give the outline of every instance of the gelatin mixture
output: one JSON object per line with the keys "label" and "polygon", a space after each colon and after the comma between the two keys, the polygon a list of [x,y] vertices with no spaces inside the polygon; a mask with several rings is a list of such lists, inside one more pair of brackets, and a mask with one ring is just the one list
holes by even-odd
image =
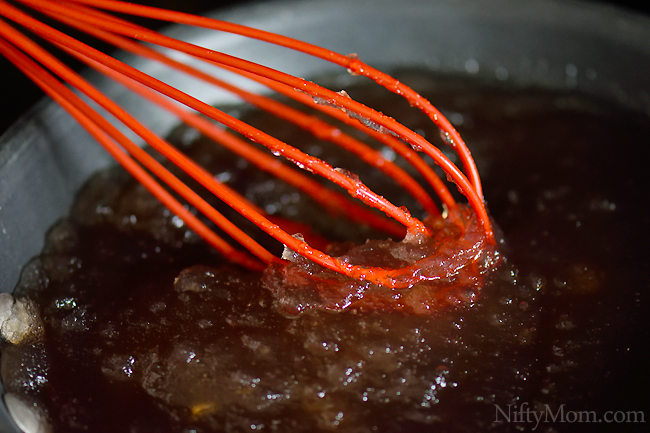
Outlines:
{"label": "gelatin mixture", "polygon": [[[18,344],[3,343],[1,376],[7,390],[29,404],[35,403],[53,432],[315,432],[442,432],[519,431],[536,427],[535,423],[499,415],[525,407],[536,410],[594,411],[600,416],[606,412],[648,409],[648,305],[648,214],[642,210],[647,178],[636,150],[650,142],[650,119],[580,95],[533,90],[511,89],[409,71],[395,74],[435,103],[461,132],[478,163],[490,212],[500,231],[500,266],[485,275],[482,287],[429,315],[351,307],[335,313],[323,307],[331,300],[298,286],[278,286],[273,270],[264,275],[236,268],[203,245],[184,225],[117,168],[94,176],[79,195],[71,215],[50,230],[43,253],[28,264],[13,295],[26,301],[42,321],[33,336]],[[180,127],[171,136],[186,152],[272,215],[306,222],[319,237],[359,244],[386,236],[325,214],[304,195],[206,142],[193,131]],[[274,121],[270,115],[244,110],[238,116],[275,136],[360,175],[369,186],[418,215],[418,207],[377,172],[303,133]],[[392,95],[371,93],[363,87],[334,82],[352,95],[437,141],[438,131]],[[611,431],[611,424],[545,422],[535,431]],[[648,423],[628,423],[614,428],[640,432]],[[283,247],[260,239],[280,256]],[[351,251],[348,243],[338,245],[341,252]],[[247,221],[228,216],[246,228]]]}

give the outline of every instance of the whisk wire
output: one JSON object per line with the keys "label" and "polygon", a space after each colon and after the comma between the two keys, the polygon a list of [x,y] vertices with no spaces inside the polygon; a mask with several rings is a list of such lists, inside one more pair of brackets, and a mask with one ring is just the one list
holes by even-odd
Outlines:
{"label": "whisk wire", "polygon": [[[479,177],[469,151],[455,129],[429,102],[395,79],[368,66],[353,56],[345,56],[305,43],[270,33],[216,20],[110,0],[63,0],[54,4],[51,0],[16,0],[39,11],[117,46],[158,61],[231,91],[249,102],[297,124],[316,135],[329,139],[359,155],[372,165],[381,168],[414,195],[429,213],[438,213],[434,203],[414,180],[400,168],[386,160],[377,152],[343,134],[331,125],[264,97],[245,92],[193,68],[188,67],[126,37],[177,50],[259,81],[273,89],[365,130],[403,155],[423,174],[448,208],[456,205],[446,187],[420,157],[416,156],[394,137],[380,133],[390,132],[433,158],[469,201],[482,225],[489,243],[494,241],[491,225],[484,206]],[[120,149],[116,142],[247,249],[267,264],[278,260],[214,209],[77,97],[59,81],[24,55],[23,51],[93,100],[139,135],[154,148],[239,213],[292,250],[335,272],[394,288],[412,286],[414,275],[418,275],[417,264],[397,269],[358,266],[339,260],[313,248],[299,237],[290,235],[269,219],[264,213],[149,130],[52,56],[12,27],[0,20],[1,51],[69,112],[140,181],[197,232],[220,250],[245,266],[259,270],[259,263],[245,254],[234,250],[189,212]],[[403,208],[399,208],[372,191],[357,178],[293,147],[207,104],[96,50],[36,20],[5,2],[0,0],[0,13],[165,108],[177,114],[180,118],[250,159],[257,160],[257,164],[293,184],[304,184],[307,191],[331,208],[345,210],[350,218],[368,221],[393,233],[404,233],[392,224],[331,192],[323,193],[324,189],[293,169],[279,169],[276,160],[166,99],[168,97],[206,115],[293,162],[300,167],[316,173],[342,187],[366,205],[380,210],[406,227],[411,238],[431,234],[430,229]],[[392,91],[405,96],[410,103],[423,111],[444,131],[449,143],[458,153],[469,178],[464,175],[442,152],[419,135],[387,116],[356,102],[343,93],[334,92],[302,79],[244,60],[173,39],[91,8],[86,5],[137,15],[232,32],[301,51],[340,64],[355,73],[364,75]]]}

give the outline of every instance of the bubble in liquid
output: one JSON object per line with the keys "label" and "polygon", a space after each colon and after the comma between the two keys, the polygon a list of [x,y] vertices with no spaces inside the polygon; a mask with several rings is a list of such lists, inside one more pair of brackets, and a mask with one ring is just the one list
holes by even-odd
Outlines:
{"label": "bubble in liquid", "polygon": [[447,119],[455,126],[459,126],[463,125],[465,120],[463,114],[456,112],[454,112],[447,115]]}
{"label": "bubble in liquid", "polygon": [[384,159],[391,162],[395,161],[396,155],[396,153],[392,148],[384,146],[380,151],[381,154]]}
{"label": "bubble in liquid", "polygon": [[566,73],[567,76],[573,78],[577,77],[578,73],[578,70],[576,66],[572,64],[567,64],[565,69]]}
{"label": "bubble in liquid", "polygon": [[508,71],[505,67],[500,66],[495,69],[495,74],[496,78],[500,81],[505,81],[507,80],[509,76],[509,72]]}
{"label": "bubble in liquid", "polygon": [[229,171],[222,171],[224,172],[218,173],[215,177],[215,179],[222,183],[225,183],[229,181],[232,177],[232,173]]}
{"label": "bubble in liquid", "polygon": [[478,73],[480,68],[478,61],[474,59],[467,59],[465,63],[465,69],[467,73],[474,74]]}

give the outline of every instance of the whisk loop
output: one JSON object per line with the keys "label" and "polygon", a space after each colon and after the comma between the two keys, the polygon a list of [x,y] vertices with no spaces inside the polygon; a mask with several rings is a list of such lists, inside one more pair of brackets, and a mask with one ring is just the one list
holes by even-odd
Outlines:
{"label": "whisk loop", "polygon": [[[494,233],[484,203],[479,175],[467,146],[448,120],[428,101],[404,84],[364,63],[355,55],[342,55],[314,45],[276,34],[214,19],[113,0],[15,0],[22,8],[0,0],[0,15],[103,73],[155,104],[169,111],[186,123],[261,169],[307,193],[330,212],[361,222],[413,245],[452,241],[459,250],[450,256],[462,257],[473,276],[482,273],[480,260],[486,263],[484,248],[495,249]],[[352,260],[333,257],[312,247],[299,236],[286,231],[263,211],[209,173],[134,118],[51,54],[5,20],[0,20],[0,51],[68,112],[129,172],[194,231],[235,263],[260,271],[271,264],[276,269],[285,269],[287,262],[271,254],[112,125],[64,84],[71,86],[98,104],[220,199],[287,247],[283,256],[295,263],[303,261],[293,256],[297,254],[333,272],[390,289],[408,288],[419,282],[449,278],[460,269],[423,267],[423,262],[414,259],[394,268],[357,264]],[[442,236],[439,228],[426,224],[371,190],[357,177],[281,141],[214,107],[101,52],[34,18],[23,10],[24,6],[121,49],[160,63],[232,93],[246,102],[308,131],[318,138],[333,142],[384,173],[418,201],[431,218],[441,220],[441,212],[424,187],[403,169],[376,150],[319,118],[265,96],[249,92],[155,50],[149,44],[181,52],[258,82],[276,92],[360,130],[401,156],[416,169],[452,217],[448,222],[455,225],[455,235]],[[138,16],[236,34],[295,50],[339,65],[354,74],[364,76],[402,97],[429,117],[459,157],[464,173],[431,143],[396,120],[355,101],[344,92],[335,92],[308,81],[246,60],[174,39],[112,15],[108,11]],[[249,252],[239,250],[216,234],[161,185],[160,181],[183,198]],[[419,152],[429,155],[468,200],[469,207],[457,204],[446,185],[420,156]],[[300,169],[322,176],[342,188],[364,205],[322,185]],[[270,154],[216,125],[213,120],[266,147]],[[301,169],[293,168],[274,157],[281,155]],[[473,234],[472,243],[463,238],[465,232]],[[369,208],[379,209],[384,216]]]}

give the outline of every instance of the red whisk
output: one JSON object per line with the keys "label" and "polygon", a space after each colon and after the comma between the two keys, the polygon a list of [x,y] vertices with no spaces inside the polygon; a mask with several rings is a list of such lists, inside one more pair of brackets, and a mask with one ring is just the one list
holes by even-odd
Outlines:
{"label": "red whisk", "polygon": [[[478,172],[468,149],[458,133],[431,103],[397,80],[365,64],[354,55],[347,56],[284,36],[208,18],[112,0],[15,0],[22,5],[115,46],[163,64],[235,94],[243,100],[338,145],[385,173],[420,203],[433,222],[424,223],[369,189],[354,175],[307,154],[183,92],[93,48],[35,19],[22,9],[0,0],[0,15],[105,74],[179,117],[183,121],[262,169],[306,192],[329,211],[364,223],[403,240],[383,247],[399,260],[389,267],[364,263],[362,250],[334,257],[309,245],[301,236],[287,232],[262,211],[147,128],[8,21],[0,20],[0,51],[75,118],[130,173],[191,228],[232,261],[255,270],[267,269],[266,283],[289,313],[311,308],[342,309],[354,304],[360,308],[393,308],[426,314],[438,301],[464,299],[473,294],[459,289],[480,287],[482,275],[497,261],[496,243],[484,202]],[[313,83],[255,63],[165,36],[105,12],[116,12],[242,35],[324,59],[365,77],[399,95],[426,114],[440,129],[444,140],[459,154],[463,172],[436,147],[397,121],[353,100],[344,92],[334,92]],[[432,198],[418,182],[397,165],[383,157],[381,153],[323,121],[267,97],[244,90],[152,49],[150,45],[176,50],[254,80],[275,91],[354,127],[389,147],[411,164],[438,196],[446,210],[446,221]],[[85,94],[233,209],[286,246],[283,259],[274,256],[215,209],[77,96],[65,83]],[[237,249],[224,240],[174,198],[167,188],[173,190],[248,251]],[[457,205],[446,185],[417,153],[429,155],[468,200],[468,205]],[[280,162],[275,156],[283,156],[301,169],[325,178],[347,191],[354,200],[327,188],[302,171]],[[266,147],[269,153],[226,131],[196,111]],[[378,208],[386,217],[368,208]]]}

